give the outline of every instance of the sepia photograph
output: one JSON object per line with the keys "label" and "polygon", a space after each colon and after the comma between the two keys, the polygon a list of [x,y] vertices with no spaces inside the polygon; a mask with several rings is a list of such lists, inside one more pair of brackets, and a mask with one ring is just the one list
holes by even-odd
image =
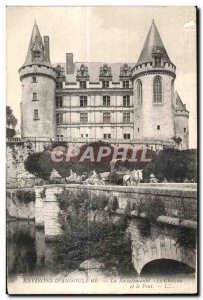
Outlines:
{"label": "sepia photograph", "polygon": [[14,295],[143,295],[198,294],[198,195],[197,86],[197,7],[193,6],[72,6],[6,6],[6,214],[7,294]]}

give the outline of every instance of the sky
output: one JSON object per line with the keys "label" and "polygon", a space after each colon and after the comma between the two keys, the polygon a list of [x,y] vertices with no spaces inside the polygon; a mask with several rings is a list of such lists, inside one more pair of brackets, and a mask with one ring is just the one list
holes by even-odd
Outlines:
{"label": "sky", "polygon": [[7,89],[7,105],[10,105],[14,113],[18,120],[18,128],[20,128],[20,116],[21,84],[18,72],[25,60],[35,19],[37,23],[42,36],[47,35],[50,37],[50,55],[52,63],[60,63],[65,62],[65,53],[72,52],[74,56],[74,61],[117,62],[127,62],[136,63],[140,54],[153,18],[154,20],[171,61],[175,64],[177,69],[176,74],[175,87],[190,113],[189,124],[189,128],[190,132],[189,139],[190,148],[196,148],[197,142],[197,103],[196,52],[196,32],[195,28],[196,12],[194,7],[179,7],[175,6],[167,7],[143,7],[7,7],[7,20],[6,24],[7,32]]}

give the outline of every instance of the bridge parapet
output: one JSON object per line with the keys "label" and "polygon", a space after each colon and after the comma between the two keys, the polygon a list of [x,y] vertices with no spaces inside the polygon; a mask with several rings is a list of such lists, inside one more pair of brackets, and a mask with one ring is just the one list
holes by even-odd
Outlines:
{"label": "bridge parapet", "polygon": [[111,204],[117,198],[117,207],[112,213],[119,215],[127,213],[130,219],[128,230],[131,236],[132,250],[132,262],[138,274],[140,274],[145,266],[152,261],[167,259],[174,260],[180,263],[188,266],[195,270],[196,266],[196,253],[195,244],[197,221],[196,223],[197,213],[197,188],[196,184],[145,184],[135,187],[113,186],[89,186],[72,184],[72,185],[59,184],[57,185],[48,185],[41,187],[35,187],[36,199],[35,215],[36,225],[39,226],[44,225],[45,237],[46,240],[51,240],[61,233],[61,229],[58,220],[58,214],[60,211],[56,194],[60,194],[66,190],[76,194],[80,193],[87,192],[90,200],[102,198],[108,199],[108,203],[106,207]]}
{"label": "bridge parapet", "polygon": [[196,228],[197,212],[197,184],[141,184],[138,186],[133,187],[115,186],[89,186],[73,184],[60,184],[56,185],[43,185],[44,197],[39,197],[42,187],[35,187],[35,191],[37,196],[36,207],[36,220],[44,220],[45,234],[47,236],[54,236],[60,233],[57,217],[59,209],[56,195],[62,193],[63,190],[68,190],[74,193],[81,191],[88,191],[90,199],[104,196],[108,199],[109,203],[115,198],[117,199],[118,207],[115,213],[122,214],[128,206],[129,216],[149,219],[170,225],[186,227],[192,228]]}

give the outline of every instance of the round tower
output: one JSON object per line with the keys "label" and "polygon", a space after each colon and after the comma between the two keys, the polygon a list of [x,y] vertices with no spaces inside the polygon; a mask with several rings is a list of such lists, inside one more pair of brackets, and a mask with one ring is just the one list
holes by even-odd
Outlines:
{"label": "round tower", "polygon": [[170,60],[155,24],[153,21],[151,26],[142,51],[137,63],[133,69],[134,106],[135,116],[134,136],[141,139],[146,144],[162,143],[166,145],[173,144],[174,130],[174,122],[173,101],[175,73],[176,67]]}
{"label": "round tower", "polygon": [[33,29],[26,59],[24,65],[19,69],[20,79],[22,83],[22,90],[21,113],[22,118],[21,123],[22,137],[26,139],[32,138],[41,139],[56,139],[56,125],[55,90],[56,70],[51,66],[49,55],[49,36],[44,37],[44,42],[43,42],[37,25],[35,22]]}

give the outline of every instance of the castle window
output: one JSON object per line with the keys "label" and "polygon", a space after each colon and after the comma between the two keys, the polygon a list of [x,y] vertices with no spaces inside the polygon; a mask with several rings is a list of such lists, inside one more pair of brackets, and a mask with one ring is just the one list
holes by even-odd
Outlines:
{"label": "castle window", "polygon": [[129,81],[123,81],[123,88],[129,88]]}
{"label": "castle window", "polygon": [[81,134],[81,137],[83,137],[83,134]]}
{"label": "castle window", "polygon": [[138,127],[138,131],[139,133],[139,129]]}
{"label": "castle window", "polygon": [[109,81],[102,81],[102,88],[109,88]]}
{"label": "castle window", "polygon": [[63,87],[63,86],[62,82],[56,82],[56,89],[62,89]]}
{"label": "castle window", "polygon": [[138,80],[137,83],[137,98],[138,104],[142,104],[142,84],[141,80]]}
{"label": "castle window", "polygon": [[80,107],[86,107],[87,105],[87,96],[80,96]]}
{"label": "castle window", "polygon": [[157,130],[160,130],[160,125],[157,125]]}
{"label": "castle window", "polygon": [[86,134],[86,137],[88,137],[88,134]]}
{"label": "castle window", "polygon": [[33,52],[33,58],[36,59],[36,58],[40,58],[41,54],[41,52],[36,50],[34,51]]}
{"label": "castle window", "polygon": [[57,113],[56,115],[56,119],[57,125],[62,125],[63,123],[63,113]]}
{"label": "castle window", "polygon": [[103,96],[103,106],[110,106],[110,96]]}
{"label": "castle window", "polygon": [[123,106],[125,107],[129,107],[130,105],[130,96],[129,95],[125,95],[124,97],[123,95]]}
{"label": "castle window", "polygon": [[160,67],[161,65],[161,57],[159,56],[155,56],[154,59],[154,66],[156,67]]}
{"label": "castle window", "polygon": [[57,141],[63,141],[63,135],[57,135]]}
{"label": "castle window", "polygon": [[33,94],[33,99],[31,100],[36,101],[37,101],[37,93],[35,91]]}
{"label": "castle window", "polygon": [[184,133],[186,133],[186,128],[184,128]]}
{"label": "castle window", "polygon": [[105,112],[104,114],[103,112],[103,123],[110,123],[111,121],[110,113],[109,112]]}
{"label": "castle window", "polygon": [[86,87],[86,81],[80,81],[80,87],[81,89],[85,89]]}
{"label": "castle window", "polygon": [[32,76],[32,83],[36,83],[37,81],[36,80],[36,76]]}
{"label": "castle window", "polygon": [[130,113],[128,112],[124,112],[123,115],[123,123],[130,123]]}
{"label": "castle window", "polygon": [[129,140],[130,138],[130,134],[126,133],[124,135],[124,140]]}
{"label": "castle window", "polygon": [[61,96],[57,96],[56,99],[56,107],[58,108],[63,107],[63,98]]}
{"label": "castle window", "polygon": [[158,76],[154,78],[153,90],[154,98],[154,102],[155,104],[159,104],[162,103],[162,80],[160,76]]}
{"label": "castle window", "polygon": [[105,134],[103,135],[104,139],[111,139],[111,134]]}
{"label": "castle window", "polygon": [[39,120],[38,109],[34,109],[34,120]]}
{"label": "castle window", "polygon": [[88,113],[80,113],[80,123],[84,124],[87,123],[88,123]]}

